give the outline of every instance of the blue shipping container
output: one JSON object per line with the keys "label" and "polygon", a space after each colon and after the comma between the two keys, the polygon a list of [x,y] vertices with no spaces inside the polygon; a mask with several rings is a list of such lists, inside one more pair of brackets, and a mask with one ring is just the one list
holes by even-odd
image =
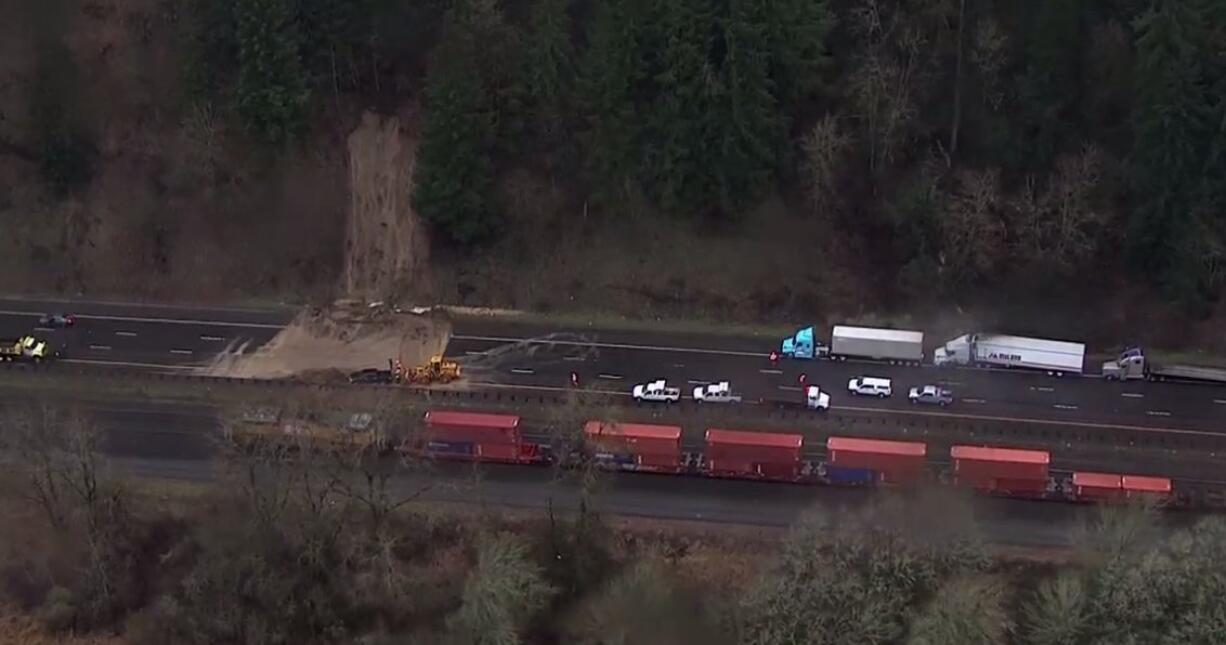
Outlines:
{"label": "blue shipping container", "polygon": [[837,485],[849,485],[862,486],[873,485],[876,481],[878,477],[876,471],[870,469],[833,466],[829,464],[825,466],[825,478],[829,483]]}
{"label": "blue shipping container", "polygon": [[461,442],[429,441],[426,446],[426,452],[434,454],[459,455],[472,455],[474,452],[474,444],[470,442]]}

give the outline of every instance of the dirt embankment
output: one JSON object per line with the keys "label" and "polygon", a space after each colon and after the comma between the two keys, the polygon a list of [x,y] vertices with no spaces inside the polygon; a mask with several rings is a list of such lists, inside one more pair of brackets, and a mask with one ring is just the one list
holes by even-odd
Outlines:
{"label": "dirt embankment", "polygon": [[406,366],[424,363],[431,355],[443,353],[450,337],[451,323],[444,313],[432,312],[420,315],[398,313],[352,303],[344,303],[326,310],[313,310],[302,313],[267,344],[248,354],[246,347],[231,347],[204,370],[207,375],[249,378],[281,378],[328,374],[336,376],[364,368],[387,368],[389,359],[399,358]]}

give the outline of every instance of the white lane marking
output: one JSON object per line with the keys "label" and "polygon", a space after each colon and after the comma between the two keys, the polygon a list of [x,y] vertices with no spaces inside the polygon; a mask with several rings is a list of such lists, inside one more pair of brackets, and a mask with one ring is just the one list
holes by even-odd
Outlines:
{"label": "white lane marking", "polygon": [[1126,392],[1121,394],[1121,396],[1127,398],[1143,398],[1145,394],[1138,393],[1134,393]]}
{"label": "white lane marking", "polygon": [[696,380],[687,380],[687,383],[691,385],[705,385],[711,382],[708,381]]}
{"label": "white lane marking", "polygon": [[673,366],[675,368],[684,368],[685,366],[684,364],[680,363],[674,363]]}
{"label": "white lane marking", "polygon": [[955,381],[940,380],[936,382],[941,385],[954,386],[959,386],[963,383]]}
{"label": "white lane marking", "polygon": [[193,350],[181,349],[170,349],[170,353],[174,354],[185,355],[189,355],[193,354]]}
{"label": "white lane marking", "polygon": [[466,356],[479,356],[484,354],[484,352],[480,352],[474,351],[468,350],[470,351],[465,351]]}
{"label": "white lane marking", "polygon": [[620,375],[604,373],[598,374],[598,378],[609,380],[621,380],[624,378]]}
{"label": "white lane marking", "polygon": [[986,403],[986,401],[982,399],[974,398],[963,398],[962,401],[967,403],[980,404]]}
{"label": "white lane marking", "polygon": [[1030,390],[1036,390],[1042,392],[1054,392],[1054,388],[1050,387],[1041,386],[1039,387],[1031,387]]}
{"label": "white lane marking", "polygon": [[509,371],[514,374],[529,375],[534,374],[535,370],[527,368],[513,368]]}
{"label": "white lane marking", "polygon": [[667,346],[657,346],[623,343],[583,342],[579,341],[541,340],[508,337],[469,335],[452,335],[451,340],[462,340],[509,343],[544,344],[558,346],[576,346],[591,347],[683,353],[690,353],[748,357],[769,357],[768,353]]}
{"label": "white lane marking", "polygon": [[[267,329],[282,329],[286,325],[278,324],[214,321],[195,319],[189,319],[158,317],[124,316],[85,314],[79,314],[75,316],[79,320],[104,320],[109,321],[189,325],[202,326],[241,327]],[[6,310],[0,310],[0,315],[29,315],[31,312]]]}
{"label": "white lane marking", "polygon": [[1145,413],[1151,416],[1157,416],[1168,417],[1172,414],[1168,411],[1160,411],[1150,410]]}
{"label": "white lane marking", "polygon": [[1214,403],[1217,404],[1226,404],[1226,399],[1214,399]]}
{"label": "white lane marking", "polygon": [[566,356],[562,359],[566,361],[577,362],[582,362],[586,360],[584,356]]}
{"label": "white lane marking", "polygon": [[223,341],[224,339],[223,337],[211,335],[201,335],[200,338],[202,340],[212,342]]}
{"label": "white lane marking", "polygon": [[52,328],[44,326],[35,326],[34,329],[36,331],[45,331],[49,332],[54,330]]}
{"label": "white lane marking", "polygon": [[1078,406],[1074,405],[1058,404],[1054,404],[1053,407],[1057,409],[1068,410],[1077,410]]}
{"label": "white lane marking", "polygon": [[103,351],[107,351],[111,350],[111,347],[107,345],[94,344],[90,344],[88,348],[92,350]]}
{"label": "white lane marking", "polygon": [[188,365],[181,365],[119,361],[105,360],[99,360],[68,358],[61,361],[67,363],[75,363],[101,365],[158,369],[177,370],[195,370],[199,367]]}
{"label": "white lane marking", "polygon": [[124,331],[115,331],[115,335],[119,336],[134,337],[138,335],[134,332],[128,331]]}
{"label": "white lane marking", "polygon": [[801,391],[802,388],[795,386],[790,386],[778,385],[778,389],[785,391]]}
{"label": "white lane marking", "polygon": [[778,369],[759,369],[758,371],[763,374],[781,375],[783,371]]}

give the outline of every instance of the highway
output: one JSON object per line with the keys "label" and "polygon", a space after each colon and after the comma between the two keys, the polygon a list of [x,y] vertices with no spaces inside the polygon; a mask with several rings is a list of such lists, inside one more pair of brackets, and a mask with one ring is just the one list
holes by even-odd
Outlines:
{"label": "highway", "polygon": [[[68,361],[114,365],[139,369],[184,370],[205,364],[221,350],[244,347],[250,352],[272,339],[294,315],[292,310],[266,310],[213,308],[58,300],[0,299],[0,338],[14,338],[33,331],[52,341]],[[38,318],[45,313],[67,313],[76,315],[79,321],[72,329],[37,329]]]}
{"label": "highway", "polygon": [[[1226,386],[1165,383],[1112,383],[1090,377],[1055,378],[1032,373],[950,368],[889,366],[873,363],[783,360],[773,366],[766,358],[779,339],[664,332],[603,330],[520,322],[508,318],[456,316],[447,354],[461,359],[472,387],[565,388],[570,372],[577,372],[585,385],[624,395],[636,383],[663,377],[687,391],[703,383],[728,379],[749,401],[800,400],[799,374],[830,392],[836,412],[945,415],[952,419],[999,419],[1077,424],[1109,431],[1131,426],[1158,432],[1184,430],[1213,433],[1226,431]],[[67,360],[157,370],[187,370],[207,363],[217,352],[229,347],[244,347],[249,353],[270,340],[294,314],[293,309],[259,310],[66,301],[0,299],[0,335],[10,337],[29,332],[41,313],[61,311],[76,314],[80,321],[75,329],[39,332],[61,345]],[[906,402],[907,388],[928,383],[941,383],[954,391],[959,401],[949,410],[917,409]],[[846,391],[846,380],[861,375],[884,376],[894,380],[895,395],[887,400],[856,398]]]}
{"label": "highway", "polygon": [[[782,528],[791,525],[802,515],[815,509],[838,518],[861,512],[873,500],[881,500],[887,493],[780,484],[636,474],[610,474],[602,481],[596,504],[603,512],[624,516],[723,523]],[[118,474],[204,482],[218,477],[219,463],[215,460],[219,436],[215,412],[208,406],[138,402],[92,403],[91,410],[105,431],[103,449]],[[421,475],[405,475],[398,484],[410,489],[430,484],[427,500],[541,510],[550,507],[572,510],[577,505],[578,491],[572,484],[554,481],[551,469],[525,466],[481,466],[476,477],[470,465],[444,463]],[[974,498],[970,503],[987,540],[1003,545],[1050,547],[1067,546],[1070,536],[1095,514],[1093,507],[1002,499]]]}

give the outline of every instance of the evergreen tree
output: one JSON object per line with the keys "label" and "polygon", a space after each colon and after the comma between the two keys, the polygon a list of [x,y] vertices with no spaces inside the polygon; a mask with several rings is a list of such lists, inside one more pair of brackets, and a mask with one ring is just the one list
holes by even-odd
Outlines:
{"label": "evergreen tree", "polygon": [[822,77],[831,64],[827,48],[827,38],[838,21],[825,0],[756,0],[767,18],[766,29],[771,48],[770,75],[774,82],[776,95],[781,105],[788,109],[795,107],[796,102],[822,87]]}
{"label": "evergreen tree", "polygon": [[642,157],[639,148],[642,138],[642,119],[636,99],[645,93],[647,54],[645,27],[650,0],[609,0],[598,7],[589,38],[589,46],[583,60],[581,79],[582,107],[588,171],[591,176],[593,194],[600,200],[610,203],[623,195],[635,182],[639,163]]}
{"label": "evergreen tree", "polygon": [[477,42],[469,25],[453,20],[436,51],[425,89],[425,115],[414,180],[413,205],[420,215],[435,225],[454,243],[468,244],[490,236],[497,229],[498,219],[490,201],[494,180],[490,148],[494,135],[494,126],[477,62]]}
{"label": "evergreen tree", "polygon": [[1173,0],[1161,0],[1137,21],[1136,103],[1133,166],[1137,204],[1127,233],[1135,266],[1153,276],[1184,299],[1196,300],[1195,286],[1201,277],[1190,263],[1196,240],[1197,186],[1206,156],[1206,137],[1210,134],[1205,84],[1201,74],[1204,51],[1203,4]]}
{"label": "evergreen tree", "polygon": [[304,128],[311,95],[306,76],[300,57],[301,39],[292,0],[239,0],[236,6],[239,69],[236,96],[236,107],[248,130],[270,144],[283,144],[298,135]]}
{"label": "evergreen tree", "polygon": [[769,182],[777,163],[779,150],[784,134],[784,124],[773,91],[775,86],[769,76],[770,50],[767,5],[759,0],[729,0],[721,25],[722,64],[721,77],[721,102],[713,162],[709,167],[713,173],[720,207],[726,211],[742,208],[759,195]]}
{"label": "evergreen tree", "polygon": [[656,41],[660,58],[653,79],[657,89],[646,118],[649,135],[645,141],[646,159],[645,177],[659,206],[669,212],[682,213],[704,208],[710,203],[713,191],[709,165],[713,157],[719,94],[718,79],[709,59],[712,43],[714,22],[705,0],[659,0],[657,6]]}
{"label": "evergreen tree", "polygon": [[528,134],[537,136],[545,149],[552,149],[563,143],[568,135],[570,121],[568,111],[574,80],[574,52],[570,41],[571,21],[568,13],[570,0],[537,0],[533,5],[520,73],[524,92],[523,108],[526,116]]}

